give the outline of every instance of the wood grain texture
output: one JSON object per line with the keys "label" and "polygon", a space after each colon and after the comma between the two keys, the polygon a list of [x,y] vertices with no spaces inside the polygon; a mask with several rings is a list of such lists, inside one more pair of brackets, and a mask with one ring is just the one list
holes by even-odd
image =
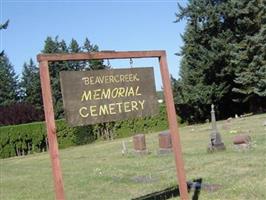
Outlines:
{"label": "wood grain texture", "polygon": [[174,154],[176,166],[177,178],[179,183],[180,197],[183,200],[188,200],[189,198],[187,189],[186,176],[184,166],[184,162],[182,157],[182,153],[180,137],[176,114],[175,109],[172,91],[171,87],[171,83],[166,59],[166,55],[163,55],[163,56],[159,58],[161,74],[162,78],[164,91],[164,95],[165,99],[167,112],[169,128],[171,136],[172,142],[172,146]]}
{"label": "wood grain texture", "polygon": [[53,106],[51,89],[50,84],[50,79],[48,66],[48,62],[43,60],[40,64],[40,73],[42,92],[44,108],[45,113],[45,117],[49,147],[49,151],[52,167],[53,178],[55,190],[56,198],[58,200],[63,200],[65,199],[64,194],[64,190],[63,181],[60,163],[58,145],[56,131],[56,127],[55,123]]}

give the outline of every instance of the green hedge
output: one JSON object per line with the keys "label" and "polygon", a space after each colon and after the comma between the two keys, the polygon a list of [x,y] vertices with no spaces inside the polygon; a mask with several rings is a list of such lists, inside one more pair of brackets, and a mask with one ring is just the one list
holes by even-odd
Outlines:
{"label": "green hedge", "polygon": [[[0,127],[0,157],[5,158],[15,156],[25,155],[37,152],[47,151],[46,130],[44,122],[38,122],[27,124],[17,125]],[[167,129],[168,127],[166,117],[165,105],[161,105],[159,114],[153,117],[149,117],[123,121],[114,123],[110,123],[109,126],[104,126],[109,128],[113,134],[114,138],[128,137],[133,135],[137,133],[144,133],[155,132]],[[78,127],[70,127],[66,124],[65,120],[57,120],[56,122],[58,143],[60,148],[65,148],[71,146],[85,144],[89,143],[101,138],[99,134],[100,125]]]}
{"label": "green hedge", "polygon": [[[48,150],[47,149],[46,132],[45,123],[43,122],[34,123],[1,127],[0,128],[0,157],[3,158],[30,154],[36,152],[40,152]],[[72,128],[68,126],[64,120],[57,120],[56,123],[59,148],[65,148],[71,146],[80,144],[84,144],[92,141],[95,139],[91,133],[93,132],[91,127],[89,126]]]}
{"label": "green hedge", "polygon": [[117,138],[127,137],[140,133],[146,133],[157,132],[159,131],[168,129],[168,125],[167,118],[166,110],[164,105],[161,105],[160,108],[159,114],[152,117],[138,118],[131,120],[127,120],[116,123],[115,128],[116,139]]}

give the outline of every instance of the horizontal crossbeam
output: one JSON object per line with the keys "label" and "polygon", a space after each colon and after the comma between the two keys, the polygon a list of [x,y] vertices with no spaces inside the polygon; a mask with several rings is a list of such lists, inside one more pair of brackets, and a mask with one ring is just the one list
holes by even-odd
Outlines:
{"label": "horizontal crossbeam", "polygon": [[53,54],[39,54],[37,57],[38,62],[47,61],[60,61],[87,60],[108,59],[117,59],[138,58],[151,58],[155,57],[159,58],[166,55],[165,51],[159,50],[154,50],[152,51],[103,51],[99,52],[81,53],[75,53],[71,54],[67,53]]}

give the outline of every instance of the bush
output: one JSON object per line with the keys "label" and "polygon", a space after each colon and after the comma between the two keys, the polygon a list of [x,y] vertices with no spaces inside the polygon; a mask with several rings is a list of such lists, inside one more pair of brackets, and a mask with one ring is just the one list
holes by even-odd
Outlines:
{"label": "bush", "polygon": [[18,103],[7,106],[1,106],[0,109],[0,126],[10,125],[14,125],[19,124],[28,123],[36,121],[41,121],[44,119],[43,114],[44,113],[40,110],[37,110],[35,107],[30,104],[24,103]]}
{"label": "bush", "polygon": [[[144,133],[157,132],[163,130],[168,129],[168,124],[167,119],[166,110],[164,105],[160,105],[160,112],[158,115],[151,117],[139,118],[131,120],[127,120],[114,123],[100,124],[93,125],[80,127],[69,127],[65,120],[56,120],[57,136],[59,148],[65,148],[70,146],[86,144],[90,143],[98,139],[103,139],[101,138],[109,139],[100,135],[99,130],[103,127],[110,129],[108,131],[115,134],[110,139],[116,138],[128,137],[138,133]],[[16,125],[0,127],[0,157],[5,158],[14,156],[18,156],[30,154],[37,152],[42,152],[47,150],[49,146],[47,140],[47,135],[45,126],[45,122],[35,122],[35,123]]]}
{"label": "bush", "polygon": [[[41,152],[46,151],[48,147],[47,136],[46,130],[44,122],[38,122],[34,123],[1,127],[0,128],[0,157],[3,158],[25,155],[37,152]],[[80,144],[85,144],[93,141],[93,137],[89,136],[92,132],[91,127],[87,126],[88,127],[81,127],[73,128],[68,126],[64,120],[57,120],[56,122],[58,143],[60,148],[64,148],[75,145]]]}
{"label": "bush", "polygon": [[127,120],[116,123],[114,132],[116,133],[116,137],[119,138],[128,137],[138,133],[148,133],[161,131],[167,129],[168,129],[168,124],[166,110],[165,105],[160,105],[160,109],[159,114],[151,117],[139,118],[138,118],[131,120]]}

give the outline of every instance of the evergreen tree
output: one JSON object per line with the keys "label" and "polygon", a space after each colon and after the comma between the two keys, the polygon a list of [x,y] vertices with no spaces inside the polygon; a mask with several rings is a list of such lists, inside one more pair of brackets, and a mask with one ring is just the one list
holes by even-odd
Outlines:
{"label": "evergreen tree", "polygon": [[[9,20],[7,20],[4,24],[0,24],[0,30],[5,29],[7,29],[9,22]],[[4,51],[3,49],[0,53],[0,58],[4,56]]]}
{"label": "evergreen tree", "polygon": [[[60,84],[59,73],[60,71],[69,70],[69,66],[67,62],[63,61],[59,61],[61,62],[53,62],[49,63],[49,70],[50,74],[52,91],[53,95],[53,99],[55,116],[56,119],[63,117],[63,110],[62,95],[60,89]],[[68,49],[66,44],[64,40],[59,41],[58,36],[53,39],[52,37],[48,37],[45,41],[44,49],[43,49],[42,53],[68,53]]]}
{"label": "evergreen tree", "polygon": [[[85,62],[83,61],[69,61],[68,63],[67,61],[70,70],[81,71],[79,70],[84,70],[85,68]],[[69,53],[77,53],[81,52],[81,48],[78,43],[75,39],[72,39],[69,45],[68,49]]]}
{"label": "evergreen tree", "polygon": [[25,103],[28,103],[34,106],[37,110],[41,110],[42,108],[42,103],[41,90],[40,81],[39,70],[37,66],[34,63],[32,59],[30,59],[29,63],[24,63],[23,68],[22,76],[20,84],[21,94],[21,101]]}
{"label": "evergreen tree", "polygon": [[7,20],[4,24],[0,24],[0,30],[5,29],[7,29],[9,22],[9,20]]}
{"label": "evergreen tree", "polygon": [[8,57],[5,55],[1,57],[0,58],[0,102],[0,106],[5,106],[10,105],[18,101],[17,86],[17,77],[14,71],[14,69],[12,65],[9,61]]}
{"label": "evergreen tree", "polygon": [[[231,116],[235,113],[239,113],[247,111],[249,106],[243,105],[244,99],[264,94],[265,88],[265,69],[261,63],[265,63],[265,36],[259,27],[264,27],[263,20],[265,13],[265,5],[259,0],[254,0],[250,1],[246,0],[191,0],[186,7],[179,6],[179,12],[177,15],[177,22],[183,19],[187,19],[187,24],[186,31],[183,37],[184,43],[181,54],[182,58],[179,81],[173,80],[173,85],[180,88],[176,92],[176,101],[177,107],[188,121],[203,121],[209,114],[210,104],[213,103],[218,107],[218,116],[223,118]],[[240,99],[241,104],[234,103],[236,99]],[[183,113],[191,113],[186,115]],[[253,92],[250,92],[252,87]]]}
{"label": "evergreen tree", "polygon": [[236,85],[233,89],[234,92],[241,94],[237,101],[241,103],[247,103],[249,107],[249,111],[256,112],[263,111],[263,106],[266,110],[266,47],[266,3],[259,0],[255,0],[249,1],[240,1],[235,4],[235,13],[238,19],[236,29],[238,36],[241,36],[241,40],[235,44],[234,53],[234,58],[232,61],[232,65],[233,67],[237,66],[236,77],[234,81]]}
{"label": "evergreen tree", "polygon": [[[89,60],[87,63],[87,69],[91,70],[104,69],[108,68],[109,67],[103,64],[103,60]],[[91,42],[87,39],[89,38],[86,38],[83,46],[83,51],[86,52],[97,52],[99,51],[99,47],[96,45],[91,44]]]}
{"label": "evergreen tree", "polygon": [[[226,2],[221,0],[212,1],[208,0],[192,0],[186,8],[179,7],[180,11],[177,15],[177,22],[185,18],[188,21],[185,34],[183,35],[184,45],[181,53],[182,59],[180,73],[180,79],[177,84],[180,87],[182,95],[177,95],[176,100],[177,107],[183,112],[179,113],[189,121],[203,121],[208,117],[211,103],[213,103],[218,106],[219,110],[225,111],[230,111],[228,102],[231,102],[232,94],[231,90],[234,76],[232,70],[228,67],[230,62],[230,44],[234,39],[232,31],[226,27],[227,20],[226,17]],[[217,113],[223,116],[230,113]]]}
{"label": "evergreen tree", "polygon": [[[102,69],[106,68],[102,60],[95,60],[91,61],[67,61],[53,62],[49,63],[49,68],[51,80],[51,84],[53,95],[53,99],[55,114],[55,118],[59,118],[63,117],[63,107],[62,96],[60,88],[60,80],[59,75],[60,71],[75,70],[79,71],[82,70],[87,70]],[[91,52],[98,51],[98,46],[91,44],[87,37],[84,44],[85,45],[81,47],[75,39],[72,39],[68,47],[64,40],[59,41],[58,37],[53,38],[47,37],[42,53],[70,53],[87,52]]]}

